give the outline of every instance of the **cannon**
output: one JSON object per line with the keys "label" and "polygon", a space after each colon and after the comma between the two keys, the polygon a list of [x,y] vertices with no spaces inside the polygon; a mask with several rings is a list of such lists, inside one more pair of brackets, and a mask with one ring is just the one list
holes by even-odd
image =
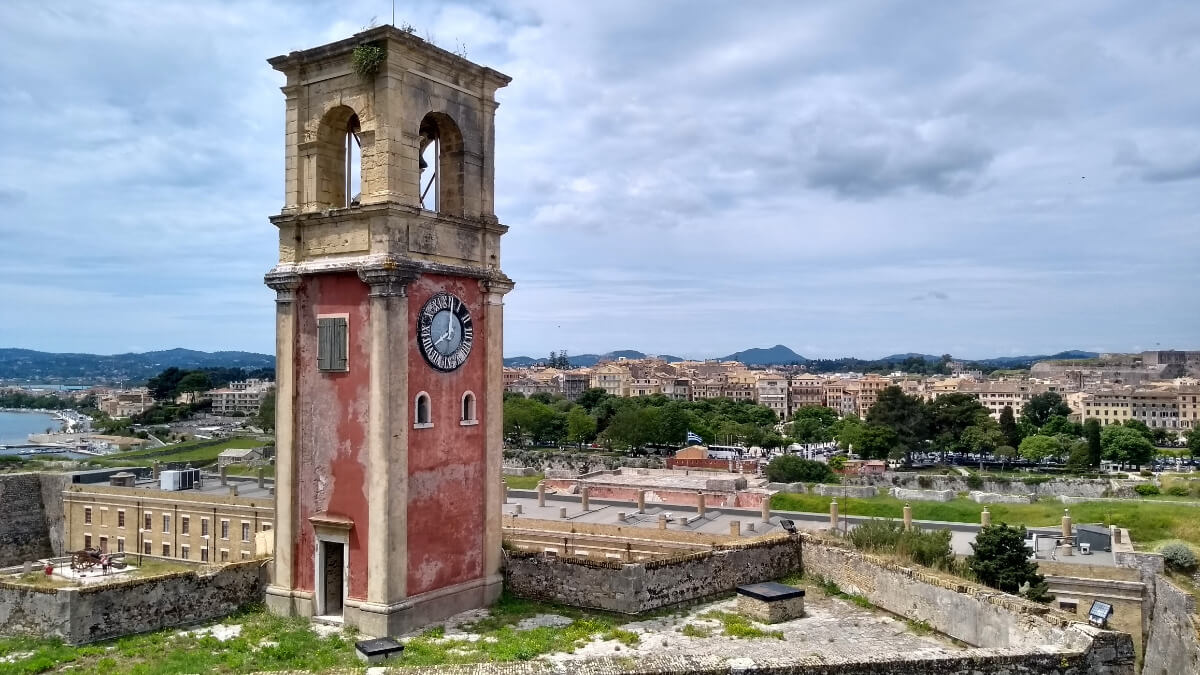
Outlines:
{"label": "cannon", "polygon": [[125,554],[121,553],[114,554],[103,552],[97,548],[87,548],[71,552],[71,570],[87,570],[99,565],[103,567],[107,565],[115,569],[123,569],[126,565],[123,559]]}

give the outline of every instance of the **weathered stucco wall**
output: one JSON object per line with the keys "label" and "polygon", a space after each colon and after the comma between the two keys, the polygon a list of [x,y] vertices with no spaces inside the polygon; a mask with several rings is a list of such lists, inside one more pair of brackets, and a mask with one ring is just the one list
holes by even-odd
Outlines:
{"label": "weathered stucco wall", "polygon": [[805,536],[804,566],[806,574],[818,575],[834,582],[845,591],[863,595],[878,607],[912,620],[924,621],[936,630],[974,646],[996,649],[1043,651],[1049,646],[1060,650],[1060,668],[1048,670],[1028,670],[1024,672],[1052,672],[1097,675],[1133,675],[1135,658],[1132,638],[1126,634],[1096,629],[1045,607],[996,591],[955,579],[948,579],[862,554],[852,550],[835,547]]}
{"label": "weathered stucco wall", "polygon": [[38,589],[14,583],[0,582],[0,632],[11,635],[25,634],[61,638],[70,644],[82,644],[115,637],[204,621],[224,616],[246,604],[262,600],[268,572],[262,559],[230,564],[216,569],[196,570],[175,574],[91,587],[55,589]]}
{"label": "weathered stucco wall", "polygon": [[[486,344],[487,328],[479,285],[475,280],[424,274],[408,286],[409,326],[415,326],[424,303],[433,295],[443,291],[453,293],[466,304],[472,317],[474,341],[471,353],[461,367],[449,374],[434,370],[421,355],[418,339],[409,340],[409,402],[414,401],[419,391],[429,394],[433,427],[409,430],[407,541],[408,560],[407,589],[410,596],[482,577],[484,567],[486,444]],[[460,426],[462,397],[469,390],[476,396],[477,425]]]}
{"label": "weathered stucco wall", "polygon": [[[18,565],[26,561],[52,556],[54,551],[47,523],[47,514],[43,504],[43,490],[39,474],[33,473],[0,474],[0,566]],[[56,501],[61,523],[61,496]],[[61,524],[59,528],[61,542]]]}
{"label": "weathered stucco wall", "polygon": [[1155,601],[1144,653],[1142,675],[1173,675],[1187,673],[1200,673],[1200,620],[1196,613],[1196,599],[1161,575],[1156,577]]}
{"label": "weathered stucco wall", "polygon": [[520,596],[629,614],[634,614],[732,591],[739,585],[775,579],[800,570],[802,561],[801,545],[798,537],[782,536],[746,545],[688,555],[666,560],[627,564],[555,557],[511,551],[507,556],[505,574],[507,588]]}
{"label": "weathered stucco wall", "polygon": [[[296,311],[298,325],[295,362],[297,396],[295,404],[295,449],[297,472],[298,529],[294,540],[293,579],[297,588],[311,592],[315,584],[314,557],[317,538],[308,518],[321,512],[350,519],[355,523],[348,536],[348,597],[365,600],[367,584],[366,548],[369,536],[366,489],[367,462],[366,443],[370,371],[367,287],[353,272],[308,277],[297,292]],[[317,318],[323,315],[348,317],[348,370],[344,372],[322,372],[317,370]]]}

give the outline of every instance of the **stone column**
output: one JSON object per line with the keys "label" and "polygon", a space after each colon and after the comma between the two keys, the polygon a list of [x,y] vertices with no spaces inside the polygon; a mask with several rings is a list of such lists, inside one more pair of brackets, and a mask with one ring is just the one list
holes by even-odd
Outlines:
{"label": "stone column", "polygon": [[559,512],[559,517],[563,519],[567,518],[567,507],[560,507]]}
{"label": "stone column", "polygon": [[523,513],[523,508],[521,504],[518,504],[514,505],[514,513],[515,515],[519,515]]}
{"label": "stone column", "polygon": [[912,521],[912,507],[906,502],[903,508],[903,521],[905,530],[911,530],[913,526]]}
{"label": "stone column", "polygon": [[665,514],[659,514],[658,521],[658,529],[663,530],[667,529],[667,518]]}
{"label": "stone column", "polygon": [[296,496],[295,492],[296,470],[294,439],[295,426],[294,403],[296,394],[294,356],[296,345],[296,325],[295,294],[301,283],[300,275],[286,272],[271,272],[266,275],[265,283],[276,292],[276,454],[274,552],[274,570],[272,586],[278,590],[273,595],[283,597],[275,607],[276,613],[290,614],[295,611],[290,598],[291,590],[295,587],[293,561],[295,541],[297,537],[295,514]]}
{"label": "stone column", "polygon": [[261,488],[266,488],[266,483],[265,468],[260,466],[257,471],[258,487]]}
{"label": "stone column", "polygon": [[1073,556],[1072,535],[1072,519],[1069,513],[1069,509],[1064,509],[1064,514],[1062,518],[1061,524],[1062,544],[1059,550],[1060,555],[1069,556]]}
{"label": "stone column", "polygon": [[506,484],[503,488],[503,495],[504,503],[507,504],[509,503],[509,489]]}
{"label": "stone column", "polygon": [[645,513],[646,490],[639,490],[637,500],[637,513]]}
{"label": "stone column", "polygon": [[764,522],[769,522],[771,516],[770,501],[770,495],[765,495],[761,505],[761,520]]}
{"label": "stone column", "polygon": [[981,524],[984,528],[991,525],[991,514],[989,508],[985,506],[981,514]]}
{"label": "stone column", "polygon": [[590,505],[589,500],[590,494],[590,489],[586,486],[580,488],[581,502],[581,507],[584,512],[590,510]]}
{"label": "stone column", "polygon": [[540,481],[537,485],[537,503],[539,507],[544,507],[546,499],[546,487],[544,482]]}
{"label": "stone column", "polygon": [[359,269],[359,278],[369,286],[369,374],[367,452],[368,457],[367,490],[368,503],[367,588],[367,603],[387,606],[405,597],[407,577],[408,430],[405,423],[408,419],[408,307],[407,284],[415,275],[393,263]]}
{"label": "stone column", "polygon": [[740,521],[730,521],[730,535],[736,537],[741,537],[741,525]]}
{"label": "stone column", "polygon": [[697,496],[698,500],[697,504],[698,514],[702,517],[706,515],[706,497],[704,493],[698,493]]}
{"label": "stone column", "polygon": [[500,594],[499,578],[502,562],[502,501],[498,490],[502,472],[503,445],[503,296],[514,288],[512,282],[505,278],[497,279],[480,281],[480,288],[483,293],[487,364],[485,394],[486,473],[485,478],[485,543],[484,576],[488,579],[495,579],[498,583],[489,589],[489,602]]}
{"label": "stone column", "polygon": [[830,529],[836,530],[838,526],[838,504],[835,498],[830,502]]}

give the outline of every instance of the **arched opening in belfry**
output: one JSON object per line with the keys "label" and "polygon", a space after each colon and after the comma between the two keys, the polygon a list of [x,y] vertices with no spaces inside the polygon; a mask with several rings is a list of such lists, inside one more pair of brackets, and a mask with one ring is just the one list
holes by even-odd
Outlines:
{"label": "arched opening in belfry", "polygon": [[359,203],[362,187],[362,155],[361,125],[358,115],[348,106],[341,105],[329,110],[322,118],[318,132],[318,140],[316,152],[316,193],[311,201],[324,208],[344,208]]}
{"label": "arched opening in belfry", "polygon": [[463,215],[464,169],[464,151],[462,137],[457,125],[449,116],[442,113],[429,113],[422,120],[420,127],[419,167],[420,171],[419,196],[422,209],[453,215]]}

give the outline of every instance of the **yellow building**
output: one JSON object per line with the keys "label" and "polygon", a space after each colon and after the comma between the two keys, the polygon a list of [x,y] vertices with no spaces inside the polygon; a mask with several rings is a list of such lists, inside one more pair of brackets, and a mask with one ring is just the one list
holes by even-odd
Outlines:
{"label": "yellow building", "polygon": [[270,481],[228,479],[225,485],[218,476],[203,476],[197,487],[179,490],[163,490],[161,480],[132,480],[132,474],[116,474],[110,484],[73,484],[63,491],[66,548],[72,551],[93,547],[108,552],[138,553],[204,562],[223,562],[250,558],[270,552],[271,535],[256,536],[272,530],[274,519],[274,488]]}

